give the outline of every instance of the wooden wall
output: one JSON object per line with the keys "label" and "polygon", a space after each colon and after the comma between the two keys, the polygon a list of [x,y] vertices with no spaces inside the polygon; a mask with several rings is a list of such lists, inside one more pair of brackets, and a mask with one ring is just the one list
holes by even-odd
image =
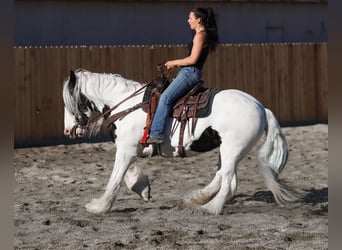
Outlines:
{"label": "wooden wall", "polygon": [[[37,141],[54,140],[63,138],[63,111],[62,86],[71,69],[82,68],[95,72],[120,73],[123,77],[146,83],[157,75],[156,65],[166,60],[185,56],[187,52],[186,47],[182,45],[158,46],[89,46],[67,47],[14,47],[15,63],[15,144],[26,143]],[[308,44],[260,44],[220,45],[214,54],[210,55],[203,70],[203,77],[206,87],[213,87],[221,89],[236,88],[250,93],[272,110],[280,122],[287,123],[322,121],[328,121],[328,83],[327,60],[327,43],[310,43]]]}

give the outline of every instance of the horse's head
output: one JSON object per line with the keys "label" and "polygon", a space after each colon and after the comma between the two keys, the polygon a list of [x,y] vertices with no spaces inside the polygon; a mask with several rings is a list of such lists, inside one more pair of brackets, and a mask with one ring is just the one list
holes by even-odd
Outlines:
{"label": "horse's head", "polygon": [[91,136],[98,133],[102,125],[103,119],[100,119],[94,123],[90,123],[90,121],[101,114],[99,110],[96,106],[94,102],[89,99],[86,95],[82,93],[79,84],[77,84],[77,77],[75,72],[71,71],[69,78],[65,81],[63,89],[64,111],[64,135],[71,137],[69,138],[82,137],[87,135]]}

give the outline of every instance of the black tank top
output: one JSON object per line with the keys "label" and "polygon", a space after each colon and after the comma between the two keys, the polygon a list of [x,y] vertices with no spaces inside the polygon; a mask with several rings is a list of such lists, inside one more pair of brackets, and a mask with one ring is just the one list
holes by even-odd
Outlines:
{"label": "black tank top", "polygon": [[[200,56],[195,64],[189,66],[193,66],[201,70],[209,54],[209,47],[207,44],[202,50]],[[188,45],[188,56],[189,54],[190,56],[193,45],[193,40],[191,40],[191,41]]]}

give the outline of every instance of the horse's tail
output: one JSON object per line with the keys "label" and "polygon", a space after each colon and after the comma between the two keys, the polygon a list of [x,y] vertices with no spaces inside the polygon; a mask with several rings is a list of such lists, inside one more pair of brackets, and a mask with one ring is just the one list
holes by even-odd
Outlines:
{"label": "horse's tail", "polygon": [[284,168],[287,162],[288,156],[288,149],[286,140],[277,120],[273,114],[269,109],[265,109],[267,121],[266,132],[266,139],[264,143],[261,147],[257,155],[258,164],[265,179],[266,184],[268,189],[272,192],[277,203],[282,203],[295,200],[299,198],[298,194],[292,190],[286,185],[279,182],[278,177],[281,172]]}

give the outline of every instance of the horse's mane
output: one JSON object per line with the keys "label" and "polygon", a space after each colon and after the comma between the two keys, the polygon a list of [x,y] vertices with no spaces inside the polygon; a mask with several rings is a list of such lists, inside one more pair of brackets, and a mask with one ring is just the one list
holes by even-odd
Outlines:
{"label": "horse's mane", "polygon": [[77,88],[74,89],[76,90],[72,93],[70,92],[68,84],[69,82],[69,77],[64,81],[63,90],[63,98],[65,107],[71,114],[79,116],[79,112],[77,103],[79,102],[79,97],[78,99],[79,93],[79,89]]}
{"label": "horse's mane", "polygon": [[[75,73],[77,77],[78,83],[77,83],[84,92],[91,92],[92,95],[95,94],[102,96],[105,93],[111,92],[120,93],[120,94],[133,91],[140,87],[141,85],[140,83],[132,80],[126,79],[119,74],[107,73],[93,73],[87,70],[81,69],[76,69]],[[88,93],[83,93],[86,94]]]}
{"label": "horse's mane", "polygon": [[64,82],[63,93],[63,97],[66,108],[74,115],[80,114],[80,111],[78,109],[78,104],[82,101],[81,98],[82,94],[89,98],[96,103],[103,102],[104,98],[111,102],[114,95],[122,96],[126,93],[132,92],[138,89],[141,85],[140,83],[135,81],[123,78],[120,74],[104,73],[93,73],[87,70],[83,69],[78,69],[74,71],[76,76],[76,82],[74,90],[71,92],[69,89],[68,84],[70,80],[69,76]]}

